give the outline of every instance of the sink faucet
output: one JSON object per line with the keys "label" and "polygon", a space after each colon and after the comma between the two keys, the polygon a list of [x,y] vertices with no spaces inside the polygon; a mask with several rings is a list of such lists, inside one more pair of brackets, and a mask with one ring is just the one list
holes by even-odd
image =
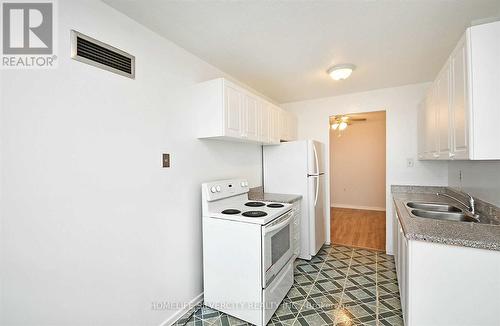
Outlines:
{"label": "sink faucet", "polygon": [[467,208],[470,213],[476,218],[478,218],[476,212],[475,205],[475,201],[473,197],[468,193],[464,193],[470,198],[468,198],[469,204],[467,204],[455,197],[444,193],[436,193],[437,196],[442,196],[450,198],[458,202]]}

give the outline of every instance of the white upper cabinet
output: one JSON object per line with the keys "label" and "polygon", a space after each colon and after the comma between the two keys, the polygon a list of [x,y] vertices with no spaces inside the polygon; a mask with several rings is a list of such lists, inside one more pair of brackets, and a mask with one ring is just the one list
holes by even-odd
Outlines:
{"label": "white upper cabinet", "polygon": [[297,120],[295,116],[289,112],[285,111],[286,110],[281,110],[280,115],[280,139],[283,141],[289,141],[296,140],[297,136]]}
{"label": "white upper cabinet", "polygon": [[424,129],[426,125],[425,122],[425,118],[426,98],[425,98],[419,103],[418,110],[417,123],[418,127],[417,129],[418,135],[417,133],[418,145],[418,159],[422,160],[426,158],[425,155],[425,140],[426,134]]}
{"label": "white upper cabinet", "polygon": [[254,97],[250,96],[243,96],[244,100],[243,113],[244,111],[242,122],[243,130],[242,137],[251,140],[256,141],[260,141],[259,133],[260,115],[258,104],[258,99]]}
{"label": "white upper cabinet", "polygon": [[474,26],[469,29],[468,34],[468,61],[469,65],[467,71],[469,80],[468,95],[469,100],[468,103],[471,117],[468,123],[470,127],[469,143],[470,156],[474,159],[481,160],[500,159],[500,130],[499,126],[500,118],[500,27],[500,21],[492,23]]}
{"label": "white upper cabinet", "polygon": [[258,110],[260,115],[259,124],[259,138],[262,143],[270,143],[271,141],[270,128],[271,112],[269,108],[267,103],[263,101],[258,101]]}
{"label": "white upper cabinet", "polygon": [[500,21],[469,27],[448,59],[445,65],[438,75],[419,110],[419,155],[419,159],[486,160],[500,160],[500,154],[500,88]]}
{"label": "white upper cabinet", "polygon": [[270,143],[273,144],[279,144],[280,142],[281,131],[280,126],[280,117],[281,109],[271,104],[269,106],[269,110],[271,111],[270,128],[270,139],[271,137]]}
{"label": "white upper cabinet", "polygon": [[468,142],[468,125],[469,117],[468,104],[469,100],[467,91],[468,87],[467,58],[467,54],[465,36],[463,36],[450,57],[451,87],[450,123],[450,131],[451,147],[450,158],[455,159],[469,159]]}
{"label": "white upper cabinet", "polygon": [[423,102],[423,104],[420,108],[422,117],[417,121],[423,123],[417,128],[422,130],[421,138],[419,138],[419,146],[423,151],[420,156],[424,159],[435,159],[439,158],[439,146],[437,132],[437,111],[436,88],[434,84],[429,90]]}
{"label": "white upper cabinet", "polygon": [[284,110],[281,110],[280,115],[280,139],[283,140],[289,140],[289,132],[288,127],[289,123],[288,112]]}
{"label": "white upper cabinet", "polygon": [[297,117],[293,114],[289,113],[288,117],[289,121],[288,126],[288,133],[289,139],[290,141],[297,140],[298,134],[298,122]]}
{"label": "white upper cabinet", "polygon": [[[193,87],[190,97],[193,105],[196,109],[197,130],[198,138],[210,138],[252,142],[267,144],[279,144],[281,140],[291,140],[295,138],[296,119],[290,114],[286,112],[286,131],[281,130],[281,117],[283,110],[254,93],[223,78],[219,78],[198,84]],[[286,135],[285,139],[281,139],[282,134]]]}
{"label": "white upper cabinet", "polygon": [[225,103],[224,107],[225,127],[225,135],[232,137],[238,137],[243,134],[243,118],[244,114],[243,101],[243,94],[236,89],[230,86],[225,86],[224,91]]}
{"label": "white upper cabinet", "polygon": [[449,120],[450,100],[449,88],[450,86],[450,73],[449,64],[446,64],[440,73],[435,83],[436,108],[437,128],[438,142],[439,146],[438,157],[440,159],[448,159],[450,154]]}

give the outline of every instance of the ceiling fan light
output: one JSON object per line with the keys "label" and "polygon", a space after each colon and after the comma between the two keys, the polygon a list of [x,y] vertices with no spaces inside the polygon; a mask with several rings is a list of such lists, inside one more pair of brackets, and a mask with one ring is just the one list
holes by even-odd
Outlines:
{"label": "ceiling fan light", "polygon": [[336,122],[332,124],[331,127],[333,130],[337,130],[338,127],[339,129],[339,124],[340,123]]}
{"label": "ceiling fan light", "polygon": [[347,128],[348,124],[345,122],[341,122],[339,125],[339,130],[345,130]]}
{"label": "ceiling fan light", "polygon": [[344,80],[348,78],[352,73],[355,68],[355,66],[351,64],[343,64],[339,65],[336,65],[328,69],[327,72],[330,76],[333,79],[338,81],[339,80]]}

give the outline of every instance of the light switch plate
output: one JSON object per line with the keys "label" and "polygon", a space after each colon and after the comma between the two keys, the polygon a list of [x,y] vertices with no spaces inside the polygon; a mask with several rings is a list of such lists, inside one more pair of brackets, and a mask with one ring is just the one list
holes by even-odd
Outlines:
{"label": "light switch plate", "polygon": [[407,167],[414,167],[414,159],[412,158],[407,158]]}
{"label": "light switch plate", "polygon": [[162,158],[162,164],[163,168],[169,168],[170,166],[170,154],[166,153],[163,153]]}

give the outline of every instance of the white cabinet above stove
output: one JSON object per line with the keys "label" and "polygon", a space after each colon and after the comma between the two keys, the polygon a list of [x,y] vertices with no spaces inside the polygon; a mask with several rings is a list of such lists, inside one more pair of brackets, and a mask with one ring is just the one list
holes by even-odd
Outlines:
{"label": "white cabinet above stove", "polygon": [[198,131],[198,138],[208,138],[268,144],[279,144],[281,140],[289,141],[296,139],[297,119],[290,113],[285,111],[256,94],[224,78],[219,78],[195,85],[191,94],[191,100],[196,109],[197,115],[196,119]]}

